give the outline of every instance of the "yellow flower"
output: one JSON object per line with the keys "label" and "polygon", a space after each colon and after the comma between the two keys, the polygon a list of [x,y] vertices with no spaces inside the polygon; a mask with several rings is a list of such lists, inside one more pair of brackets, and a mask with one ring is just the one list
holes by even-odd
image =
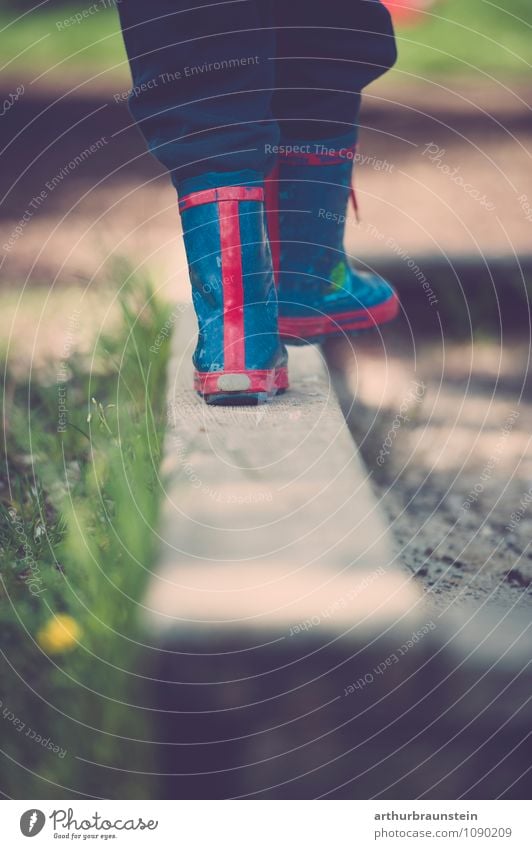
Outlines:
{"label": "yellow flower", "polygon": [[49,620],[37,633],[37,640],[40,646],[49,654],[53,654],[71,650],[75,647],[81,634],[81,630],[78,624],[71,616],[64,614],[58,614],[54,618]]}

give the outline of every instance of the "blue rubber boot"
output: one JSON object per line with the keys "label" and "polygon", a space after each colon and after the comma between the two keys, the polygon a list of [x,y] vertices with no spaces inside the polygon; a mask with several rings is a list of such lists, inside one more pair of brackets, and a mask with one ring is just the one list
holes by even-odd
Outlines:
{"label": "blue rubber boot", "polygon": [[267,180],[268,223],[278,279],[279,327],[283,342],[291,344],[321,343],[328,337],[354,333],[377,326],[396,317],[399,305],[396,293],[392,286],[378,275],[353,269],[346,256],[343,243],[348,203],[352,196],[356,206],[351,180],[356,149],[351,136],[320,142],[291,143],[282,148],[276,171]]}
{"label": "blue rubber boot", "polygon": [[210,404],[257,404],[267,401],[287,388],[287,354],[280,341],[278,329],[278,309],[270,247],[267,234],[264,203],[264,189],[262,183],[209,186],[219,175],[205,175],[187,181],[180,189],[179,205],[192,287],[192,295],[199,326],[199,337],[193,360],[195,368],[194,383],[196,391]]}

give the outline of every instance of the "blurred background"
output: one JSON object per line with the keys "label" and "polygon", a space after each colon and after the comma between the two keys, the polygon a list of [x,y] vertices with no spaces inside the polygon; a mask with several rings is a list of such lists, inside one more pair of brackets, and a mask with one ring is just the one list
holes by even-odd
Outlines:
{"label": "blurred background", "polygon": [[[4,758],[1,791],[17,798],[72,796],[148,797],[155,793],[150,748],[138,740],[153,739],[156,716],[138,691],[138,669],[150,667],[150,653],[139,636],[137,609],[153,557],[159,493],[157,467],[164,424],[164,372],[168,353],[165,341],[155,355],[148,347],[170,314],[172,302],[189,298],[174,190],[159,165],[148,154],[126,108],[130,77],[112,0],[83,4],[8,0],[0,12],[3,49],[0,72],[1,152],[0,343],[4,380],[4,454],[0,471],[1,547],[0,617],[4,673],[0,691],[0,733]],[[433,604],[442,609],[469,599],[523,606],[531,604],[532,466],[532,385],[529,378],[532,205],[532,8],[529,0],[447,0],[413,3],[389,3],[396,17],[399,59],[395,68],[365,93],[356,184],[362,220],[348,222],[348,249],[355,263],[384,272],[397,286],[404,306],[401,322],[372,339],[328,346],[328,359],[350,411],[350,421],[405,557]],[[394,450],[382,465],[376,462],[376,449],[393,429]],[[399,430],[393,428],[394,416],[406,404],[409,413]]]}

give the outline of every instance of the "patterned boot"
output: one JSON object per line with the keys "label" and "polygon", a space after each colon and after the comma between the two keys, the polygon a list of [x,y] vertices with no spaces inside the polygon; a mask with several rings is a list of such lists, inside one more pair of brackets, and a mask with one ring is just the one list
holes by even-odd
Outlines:
{"label": "patterned boot", "polygon": [[262,184],[209,187],[215,175],[206,175],[204,179],[193,178],[185,183],[179,201],[194,304],[199,326],[199,339],[193,358],[195,368],[194,387],[208,404],[258,404],[266,401],[287,388],[287,353],[280,341],[278,329],[278,306],[273,274],[271,253],[265,224],[264,191]]}
{"label": "patterned boot", "polygon": [[355,150],[351,137],[293,144],[279,158],[277,169],[266,182],[269,231],[278,280],[279,328],[283,341],[292,344],[319,343],[329,337],[371,328],[395,318],[399,306],[397,296],[392,286],[376,274],[356,270],[348,263],[343,244],[348,202],[354,196],[351,181]]}

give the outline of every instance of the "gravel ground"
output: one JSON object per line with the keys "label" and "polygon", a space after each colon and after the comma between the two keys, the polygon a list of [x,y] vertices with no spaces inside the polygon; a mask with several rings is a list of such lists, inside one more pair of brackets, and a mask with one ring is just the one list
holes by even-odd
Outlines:
{"label": "gravel ground", "polygon": [[348,369],[341,390],[349,409],[349,423],[373,478],[374,486],[390,521],[406,565],[417,574],[433,604],[440,608],[467,601],[511,604],[532,604],[532,456],[530,452],[532,425],[532,386],[528,376],[529,345],[516,339],[503,346],[488,340],[471,344],[422,342],[414,347],[395,337],[391,328],[379,339],[357,341],[352,352],[346,344],[338,343],[329,348],[330,362]]}

